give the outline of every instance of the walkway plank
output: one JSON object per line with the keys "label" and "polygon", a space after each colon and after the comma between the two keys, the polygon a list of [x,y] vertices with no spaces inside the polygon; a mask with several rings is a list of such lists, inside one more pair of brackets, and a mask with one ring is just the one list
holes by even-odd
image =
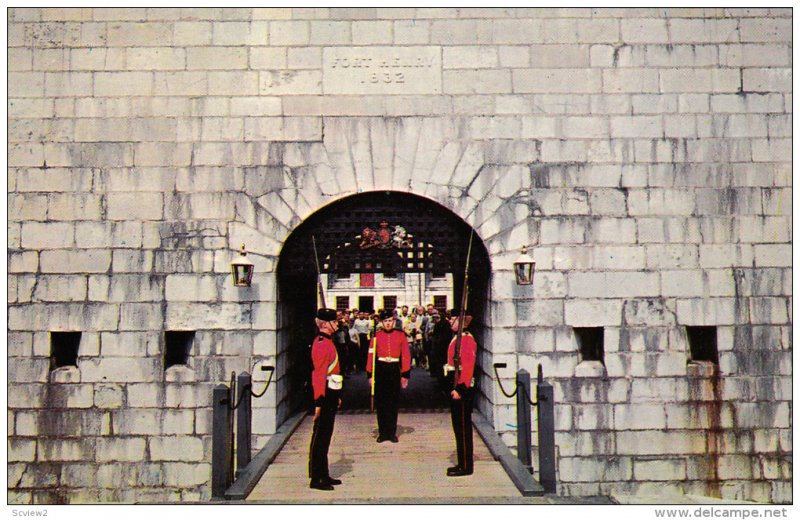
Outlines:
{"label": "walkway plank", "polygon": [[308,475],[308,446],[310,441],[312,422],[311,417],[306,417],[250,494],[246,501],[277,503],[375,503],[405,500],[422,503],[448,499],[487,499],[522,497],[499,463],[495,461],[478,434],[474,433],[474,472],[472,476],[454,478],[445,476],[446,468],[455,464],[455,450],[449,414],[443,413],[400,413],[398,424],[399,443],[376,443],[377,429],[374,414],[338,414],[329,456],[331,476],[344,482],[333,491],[310,490]]}

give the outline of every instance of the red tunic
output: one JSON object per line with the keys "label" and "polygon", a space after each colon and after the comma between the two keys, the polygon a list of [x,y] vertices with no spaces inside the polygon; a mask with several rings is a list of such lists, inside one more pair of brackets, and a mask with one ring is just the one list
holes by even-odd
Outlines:
{"label": "red tunic", "polygon": [[[462,384],[469,389],[472,385],[472,381],[477,353],[477,345],[472,335],[467,332],[463,333],[460,349],[460,356],[461,360],[459,378],[455,383],[457,385]],[[454,336],[448,348],[447,365],[454,366],[453,360],[455,352],[456,339]]]}
{"label": "red tunic", "polygon": [[[373,371],[373,356],[378,360],[381,358],[400,358],[400,368],[401,376],[405,378],[410,378],[411,362],[411,358],[409,345],[406,336],[404,332],[393,328],[390,332],[379,330],[374,339],[370,341],[367,359],[367,366],[366,370],[369,377]],[[373,346],[377,344],[377,353],[373,355]]]}
{"label": "red tunic", "polygon": [[330,337],[319,335],[313,342],[311,355],[313,364],[312,379],[312,383],[314,395],[314,402],[319,406],[321,398],[325,396],[327,387],[327,376],[331,374],[340,374],[340,367],[337,352],[334,344]]}

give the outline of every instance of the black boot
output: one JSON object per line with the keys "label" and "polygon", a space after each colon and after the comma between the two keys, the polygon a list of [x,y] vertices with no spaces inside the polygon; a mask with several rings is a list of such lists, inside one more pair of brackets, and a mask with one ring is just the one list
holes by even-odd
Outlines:
{"label": "black boot", "polygon": [[312,480],[310,484],[310,488],[314,489],[323,490],[329,491],[334,489],[333,485],[329,483],[326,481],[314,481]]}
{"label": "black boot", "polygon": [[453,472],[448,471],[447,476],[454,477],[465,476],[472,475],[473,471],[470,469],[459,468],[457,471],[453,471]]}

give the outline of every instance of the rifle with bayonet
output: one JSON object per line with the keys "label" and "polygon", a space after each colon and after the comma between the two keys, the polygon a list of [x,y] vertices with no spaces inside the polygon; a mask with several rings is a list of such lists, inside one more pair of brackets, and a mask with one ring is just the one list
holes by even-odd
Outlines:
{"label": "rifle with bayonet", "polygon": [[315,259],[316,264],[317,276],[318,298],[319,296],[320,304],[321,308],[327,308],[325,302],[325,298],[321,278],[321,274],[319,261],[315,241],[315,239],[312,235],[312,241]]}
{"label": "rifle with bayonet", "polygon": [[373,322],[373,332],[372,337],[370,340],[372,344],[372,372],[370,394],[370,412],[374,411],[374,400],[375,388],[376,374],[377,364],[376,366],[377,358],[377,324]]}
{"label": "rifle with bayonet", "polygon": [[457,386],[461,370],[461,344],[467,305],[468,283],[469,262],[470,258],[473,235],[474,231],[471,231],[468,249],[465,266],[464,280],[461,301],[460,310],[458,318],[458,328],[454,350],[453,362],[454,368],[454,373],[453,390]]}

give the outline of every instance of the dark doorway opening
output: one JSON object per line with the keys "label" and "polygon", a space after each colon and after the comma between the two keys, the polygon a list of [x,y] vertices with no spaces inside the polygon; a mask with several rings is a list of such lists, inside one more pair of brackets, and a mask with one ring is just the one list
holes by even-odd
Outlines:
{"label": "dark doorway opening", "polygon": [[[314,250],[316,246],[321,273],[344,277],[357,273],[379,273],[392,276],[401,273],[422,273],[438,277],[451,272],[453,280],[453,301],[461,303],[468,245],[473,235],[469,266],[468,312],[473,316],[472,331],[481,346],[486,315],[490,267],[489,255],[483,243],[468,224],[446,207],[423,197],[406,193],[385,191],[359,194],[341,199],[322,208],[310,216],[293,231],[284,244],[277,267],[279,299],[278,324],[278,363],[279,367],[278,418],[279,423],[296,409],[311,406],[309,383],[309,346],[317,332],[313,323],[317,301],[317,272]],[[429,370],[414,368],[409,386],[404,392],[401,407],[408,409],[440,408],[445,401],[443,395],[436,394],[436,383]],[[344,406],[361,410],[369,406],[369,390],[363,372],[344,382],[353,392]],[[385,302],[380,299],[369,302],[359,298],[358,309],[376,310]]]}
{"label": "dark doorway opening", "polygon": [[374,298],[371,296],[359,296],[358,310],[370,313],[375,311]]}

